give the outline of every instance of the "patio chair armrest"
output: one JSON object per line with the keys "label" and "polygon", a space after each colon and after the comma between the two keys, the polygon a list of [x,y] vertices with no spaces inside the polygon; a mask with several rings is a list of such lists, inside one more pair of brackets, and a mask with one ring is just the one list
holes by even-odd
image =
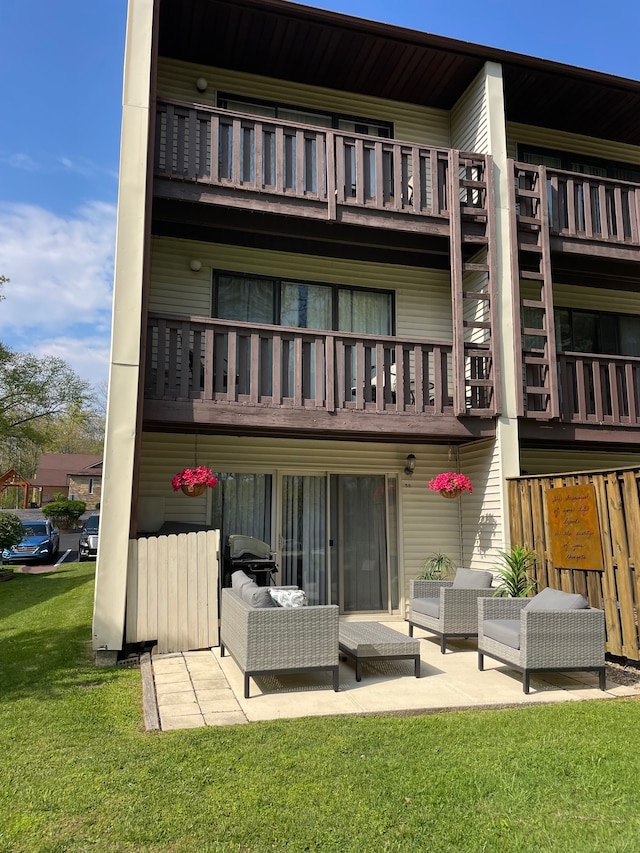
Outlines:
{"label": "patio chair armrest", "polygon": [[489,588],[443,588],[440,592],[440,616],[446,623],[457,622],[475,625],[478,617],[478,599],[493,596],[493,590]]}
{"label": "patio chair armrest", "polygon": [[572,668],[604,666],[606,646],[605,621],[604,610],[589,609],[549,611],[522,611],[521,616],[521,650],[524,664],[530,668],[551,666]]}
{"label": "patio chair armrest", "polygon": [[410,598],[438,598],[440,588],[450,588],[454,581],[442,580],[411,579],[410,584]]}
{"label": "patio chair armrest", "polygon": [[479,624],[482,620],[504,619],[519,619],[523,608],[530,602],[530,598],[509,598],[497,597],[492,594],[490,597],[479,597],[477,600]]}

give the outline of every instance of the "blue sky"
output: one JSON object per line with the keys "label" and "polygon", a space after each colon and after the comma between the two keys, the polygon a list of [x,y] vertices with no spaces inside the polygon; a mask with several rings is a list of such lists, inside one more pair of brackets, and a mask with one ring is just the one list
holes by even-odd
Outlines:
{"label": "blue sky", "polygon": [[[0,273],[10,276],[0,308],[0,339],[15,350],[63,356],[82,377],[97,385],[107,379],[114,241],[126,0],[0,0],[0,65],[2,120],[0,138]],[[640,80],[640,0],[621,0],[608,4],[570,0],[540,0],[532,6],[507,0],[432,2],[423,0],[319,0],[311,5],[619,75]]]}

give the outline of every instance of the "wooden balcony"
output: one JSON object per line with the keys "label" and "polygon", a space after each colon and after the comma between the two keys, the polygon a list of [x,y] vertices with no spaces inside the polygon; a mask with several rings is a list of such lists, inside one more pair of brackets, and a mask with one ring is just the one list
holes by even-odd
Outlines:
{"label": "wooden balcony", "polygon": [[[640,358],[594,354],[564,352],[557,356],[558,388],[557,410],[560,422],[572,424],[639,428],[640,424]],[[528,403],[526,414],[528,418],[547,420],[552,412],[550,395],[546,389],[546,377],[539,372],[547,370],[545,365],[536,366],[532,358],[528,360],[525,393]]]}
{"label": "wooden balcony", "polygon": [[487,217],[494,215],[489,204],[488,157],[451,150],[307,125],[165,100],[157,104],[154,189],[155,195],[257,211],[448,236],[453,197],[455,215]]}
{"label": "wooden balcony", "polygon": [[453,348],[451,343],[266,326],[181,315],[152,314],[148,322],[144,399],[144,415],[146,424],[208,425],[215,429],[232,428],[284,434],[291,432],[343,435],[385,434],[396,438],[421,435],[466,438],[493,435],[495,408],[492,359],[488,346],[465,345],[464,357],[466,411],[462,419],[454,416],[453,389]]}
{"label": "wooden balcony", "polygon": [[640,184],[521,163],[514,163],[514,190],[520,249],[535,248],[540,242],[539,229],[548,230],[551,251],[562,251],[628,260],[640,260]]}

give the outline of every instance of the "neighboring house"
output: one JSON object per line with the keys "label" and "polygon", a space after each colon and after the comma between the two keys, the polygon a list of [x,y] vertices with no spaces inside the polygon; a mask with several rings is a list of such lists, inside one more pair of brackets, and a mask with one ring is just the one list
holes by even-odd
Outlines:
{"label": "neighboring house", "polygon": [[85,502],[88,509],[94,509],[100,504],[102,485],[102,457],[94,454],[49,454],[45,453],[40,456],[37,473],[31,484],[32,489],[36,489],[37,503],[41,506],[53,500],[54,495],[62,492],[67,498]]}
{"label": "neighboring house", "polygon": [[[112,356],[94,631],[94,648],[113,652],[124,644],[128,541],[172,521],[207,525],[264,539],[276,550],[281,583],[301,583],[313,602],[336,602],[343,613],[404,614],[409,582],[432,552],[446,553],[458,566],[489,568],[509,541],[506,476],[637,464],[640,415],[640,82],[277,0],[130,0],[125,71]],[[221,482],[199,499],[171,491],[171,476],[193,463],[209,465]],[[449,501],[428,490],[429,479],[446,470],[459,470],[471,478],[474,493]]]}

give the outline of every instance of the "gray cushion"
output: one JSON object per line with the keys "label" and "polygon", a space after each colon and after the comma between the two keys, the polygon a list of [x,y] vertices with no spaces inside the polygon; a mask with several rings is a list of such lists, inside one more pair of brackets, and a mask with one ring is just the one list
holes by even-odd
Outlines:
{"label": "gray cushion", "polygon": [[273,607],[277,606],[270,594],[269,587],[263,586],[259,586],[251,580],[249,585],[243,586],[241,593],[243,600],[252,607],[256,608]]}
{"label": "gray cushion", "polygon": [[589,607],[588,601],[580,594],[574,594],[555,589],[547,587],[531,599],[524,609],[531,611],[568,610],[585,609]]}
{"label": "gray cushion", "polygon": [[520,620],[483,620],[482,627],[484,636],[515,649],[520,649]]}
{"label": "gray cushion", "polygon": [[411,600],[411,608],[416,612],[435,618],[439,618],[439,611],[440,597],[436,598],[415,598]]}
{"label": "gray cushion", "polygon": [[458,568],[453,581],[453,588],[480,589],[485,589],[490,588],[493,580],[492,572],[472,570],[463,568]]}

